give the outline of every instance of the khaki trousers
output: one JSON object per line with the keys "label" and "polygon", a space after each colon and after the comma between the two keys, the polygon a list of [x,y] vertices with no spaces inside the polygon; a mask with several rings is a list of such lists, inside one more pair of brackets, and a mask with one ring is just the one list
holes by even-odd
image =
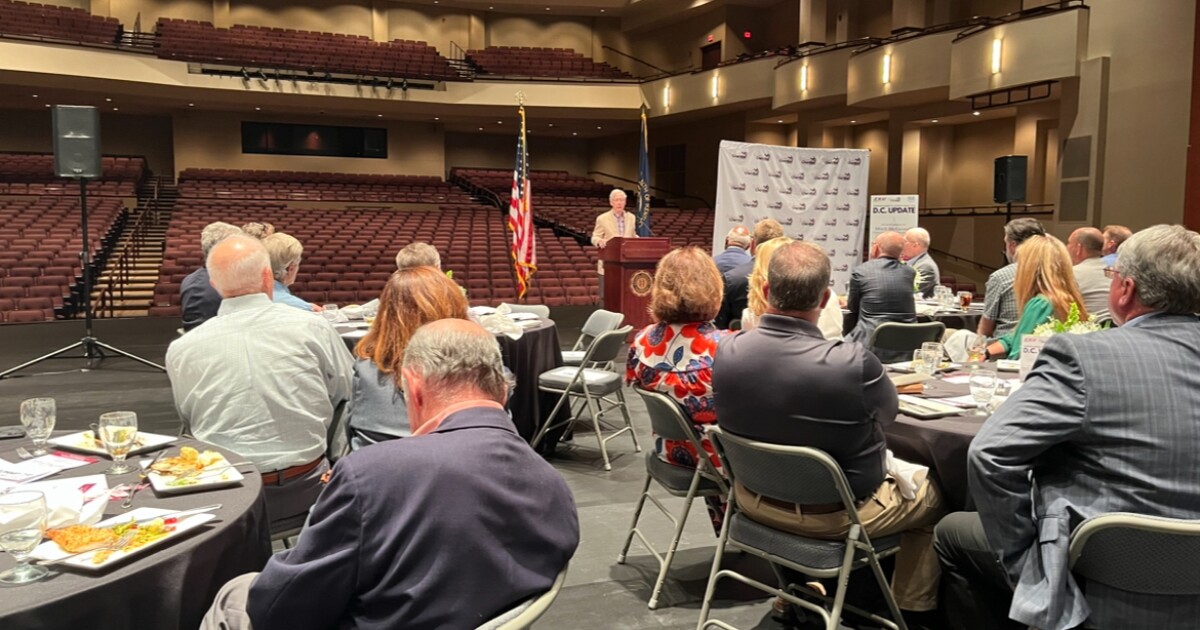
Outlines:
{"label": "khaki trousers", "polygon": [[[893,594],[900,609],[917,612],[936,609],[941,568],[932,544],[934,527],[945,513],[940,490],[932,480],[925,480],[912,501],[904,501],[894,479],[889,476],[869,499],[864,500],[858,509],[859,518],[868,534],[873,537],[883,537],[902,533],[901,549],[897,554],[892,583]],[[738,506],[753,520],[777,529],[813,538],[836,540],[845,537],[851,521],[844,510],[823,514],[803,513],[800,507],[759,496],[735,482],[734,493]]]}

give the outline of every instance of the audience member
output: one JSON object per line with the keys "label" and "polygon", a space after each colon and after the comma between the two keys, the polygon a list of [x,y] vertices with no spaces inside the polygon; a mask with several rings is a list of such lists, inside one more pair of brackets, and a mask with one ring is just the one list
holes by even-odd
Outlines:
{"label": "audience member", "polygon": [[1020,314],[1019,322],[1012,330],[989,345],[987,349],[989,358],[998,356],[1016,360],[1020,356],[1021,338],[1053,318],[1063,321],[1067,319],[1072,303],[1078,307],[1080,320],[1087,320],[1089,316],[1073,274],[1070,257],[1065,246],[1053,235],[1029,237],[1017,250],[1017,256],[1020,261],[1013,287]]}
{"label": "audience member", "polygon": [[[774,253],[778,248],[796,241],[788,237],[780,237],[768,241],[757,247],[752,272],[749,277],[749,291],[747,308],[743,310],[741,317],[741,330],[748,330],[757,327],[759,319],[767,311],[768,305],[765,291],[770,260]],[[819,316],[818,325],[825,339],[841,339],[843,335],[843,316],[835,296],[831,296]]]}
{"label": "audience member", "polygon": [[440,270],[441,266],[440,254],[435,247],[423,242],[413,242],[401,249],[396,256],[396,264],[398,271],[413,267],[430,266]]}
{"label": "audience member", "polygon": [[[897,393],[879,360],[860,343],[824,340],[816,324],[822,307],[829,299],[830,261],[822,249],[810,243],[796,242],[780,247],[771,258],[766,291],[769,305],[757,328],[732,336],[719,346],[713,372],[716,412],[722,429],[740,436],[776,444],[806,446],[824,450],[839,463],[860,506],[858,512],[868,533],[874,537],[905,533],[893,580],[896,599],[902,610],[918,612],[936,609],[940,567],[931,545],[933,526],[943,513],[940,491],[931,479],[920,480],[912,499],[905,499],[895,478],[889,474],[883,427],[894,422],[898,408]],[[850,519],[840,504],[796,506],[752,493],[738,483],[732,490],[741,509],[753,519],[776,528],[806,536],[833,539],[845,537]],[[892,232],[898,244],[901,235]]]}
{"label": "audience member", "polygon": [[[615,237],[636,238],[636,219],[625,212],[627,196],[623,190],[613,189],[609,195],[610,210],[597,216],[591,238],[592,245],[601,249],[605,248],[609,240]],[[604,269],[602,260],[597,260],[597,268],[599,279],[599,292],[600,304],[603,305],[604,291]]]}
{"label": "audience member", "polygon": [[735,267],[751,260],[751,255],[749,251],[753,242],[752,234],[744,225],[737,225],[729,231],[725,240],[725,250],[713,257],[719,272],[723,274]]}
{"label": "audience member", "polygon": [[984,310],[976,334],[990,338],[1000,337],[1010,332],[1016,325],[1020,313],[1013,290],[1013,284],[1017,271],[1016,249],[1028,238],[1045,234],[1044,228],[1036,218],[1022,217],[1008,222],[1004,228],[1005,256],[1009,264],[990,274],[986,283]]}
{"label": "audience member", "polygon": [[1076,229],[1069,237],[1067,246],[1073,265],[1073,273],[1083,299],[1083,305],[1094,320],[1108,320],[1109,316],[1107,304],[1109,281],[1104,272],[1106,266],[1102,259],[1102,251],[1104,240],[1102,233],[1098,229],[1091,227]]}
{"label": "audience member", "polygon": [[1024,383],[985,423],[969,449],[969,482],[978,513],[951,514],[936,529],[936,547],[946,572],[947,609],[959,628],[1039,628],[1057,630],[1080,627],[1177,629],[1194,628],[1200,616],[1200,599],[1192,595],[1155,595],[1124,592],[1097,582],[1082,583],[1070,574],[1068,554],[1070,535],[1085,519],[1102,513],[1119,512],[1188,519],[1200,518],[1200,435],[1196,422],[1200,385],[1195,368],[1200,362],[1200,327],[1194,314],[1200,311],[1200,235],[1179,226],[1159,225],[1137,233],[1122,245],[1110,281],[1109,308],[1118,328],[1083,335],[1057,334],[1048,340]]}
{"label": "audience member", "polygon": [[400,388],[401,369],[406,347],[416,330],[427,323],[448,318],[467,319],[468,303],[458,286],[433,266],[408,267],[393,273],[382,293],[378,313],[368,332],[355,347],[353,394],[346,410],[351,449],[356,449],[379,442],[409,436],[412,430],[407,416],[405,399]]}
{"label": "audience member", "polygon": [[[203,265],[183,279],[181,286],[180,303],[184,330],[191,330],[216,315],[221,303],[221,296],[211,284],[208,269]],[[223,222],[215,222],[207,225],[201,232],[201,250],[206,259],[215,245],[229,236],[243,233],[239,227]]]}
{"label": "audience member", "polygon": [[[916,319],[914,294],[914,282],[916,270],[901,263],[899,259],[904,247],[904,237],[896,232],[884,232],[877,237],[871,249],[870,260],[856,267],[852,272],[848,290],[847,307],[852,328],[846,339],[868,344],[876,327],[883,322],[915,323]],[[873,350],[883,360],[888,362],[908,359],[904,352]]]}
{"label": "audience member", "polygon": [[260,240],[239,234],[220,241],[208,255],[207,266],[213,285],[223,297],[217,316],[170,344],[165,362],[176,406],[187,430],[200,439],[228,449],[256,465],[261,472],[272,532],[299,524],[321,490],[320,477],[329,467],[325,459],[326,431],[338,406],[350,396],[352,359],[342,340],[328,322],[286,305],[272,303],[273,279],[268,255]]}
{"label": "audience member", "polygon": [[[724,296],[714,323],[718,329],[728,329],[731,325],[747,308],[749,296],[749,277],[753,270],[754,260],[749,260],[723,274]],[[757,246],[784,235],[782,225],[774,219],[763,219],[756,223],[752,233],[751,254],[755,254]]]}
{"label": "audience member", "polygon": [[323,310],[322,306],[314,305],[292,294],[289,287],[295,282],[303,252],[303,246],[296,238],[284,233],[274,233],[261,239],[268,254],[274,279],[273,292],[273,301],[311,312],[319,312]]}
{"label": "audience member", "polygon": [[499,348],[492,335],[470,321],[444,320],[425,325],[413,335],[405,354],[402,372],[413,437],[385,442],[354,452],[339,461],[296,548],[274,555],[260,574],[247,574],[230,581],[218,595],[202,627],[235,630],[255,628],[473,628],[526,599],[547,591],[574,553],[579,541],[578,517],[571,493],[563,478],[524,442],[502,409],[506,389]]}
{"label": "audience member", "polygon": [[927,298],[933,296],[934,288],[941,283],[939,266],[928,253],[930,242],[929,232],[923,228],[916,227],[905,231],[904,238],[902,257],[906,264],[916,270],[919,275],[917,283],[918,293]]}
{"label": "audience member", "polygon": [[1102,252],[1103,254],[1103,261],[1106,266],[1112,266],[1116,262],[1118,249],[1123,242],[1130,238],[1133,233],[1128,227],[1114,224],[1106,226],[1103,231],[1104,243]]}
{"label": "audience member", "polygon": [[261,240],[275,233],[273,224],[258,222],[252,222],[246,224],[241,228],[244,233],[257,239]]}

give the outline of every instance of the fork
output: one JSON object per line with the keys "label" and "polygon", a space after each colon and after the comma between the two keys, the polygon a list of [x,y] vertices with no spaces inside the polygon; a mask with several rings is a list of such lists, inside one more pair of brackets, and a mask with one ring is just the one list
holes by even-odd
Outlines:
{"label": "fork", "polygon": [[96,547],[55,559],[38,561],[38,564],[44,566],[52,566],[72,559],[88,553],[106,550],[119,550],[123,548],[131,542],[137,533],[136,529],[125,532],[120,538],[109,544]]}
{"label": "fork", "polygon": [[150,472],[152,466],[162,458],[168,450],[164,449],[157,454],[149,463],[140,466],[138,473],[139,477],[139,482],[133,486],[124,502],[119,506],[123,509],[127,509],[131,507],[135,496],[139,490],[144,489],[147,484],[146,480]]}

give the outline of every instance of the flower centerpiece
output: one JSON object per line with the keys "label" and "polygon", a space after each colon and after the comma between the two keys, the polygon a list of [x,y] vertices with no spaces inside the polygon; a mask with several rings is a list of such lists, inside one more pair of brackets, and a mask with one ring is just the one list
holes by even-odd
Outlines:
{"label": "flower centerpiece", "polygon": [[1056,317],[1036,327],[1032,335],[1046,337],[1059,333],[1078,334],[1084,334],[1101,330],[1107,328],[1107,323],[1103,326],[1092,320],[1081,320],[1078,304],[1072,303],[1069,308],[1068,315],[1065,321],[1060,321]]}

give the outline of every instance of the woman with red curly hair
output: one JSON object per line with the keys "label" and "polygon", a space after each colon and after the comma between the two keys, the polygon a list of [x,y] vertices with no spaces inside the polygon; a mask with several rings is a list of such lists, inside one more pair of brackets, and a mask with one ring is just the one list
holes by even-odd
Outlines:
{"label": "woman with red curly hair", "polygon": [[[719,470],[719,462],[701,425],[716,423],[712,389],[712,367],[719,340],[727,334],[712,323],[721,305],[723,293],[723,280],[712,258],[696,246],[673,249],[658,263],[651,294],[650,309],[654,323],[638,333],[631,347],[627,364],[626,382],[646,390],[663,394],[675,400],[694,424],[708,456]],[[691,468],[695,467],[697,454],[691,442],[670,440],[655,436],[655,449],[660,459],[668,463]],[[720,503],[710,502],[710,513],[719,529]]]}

